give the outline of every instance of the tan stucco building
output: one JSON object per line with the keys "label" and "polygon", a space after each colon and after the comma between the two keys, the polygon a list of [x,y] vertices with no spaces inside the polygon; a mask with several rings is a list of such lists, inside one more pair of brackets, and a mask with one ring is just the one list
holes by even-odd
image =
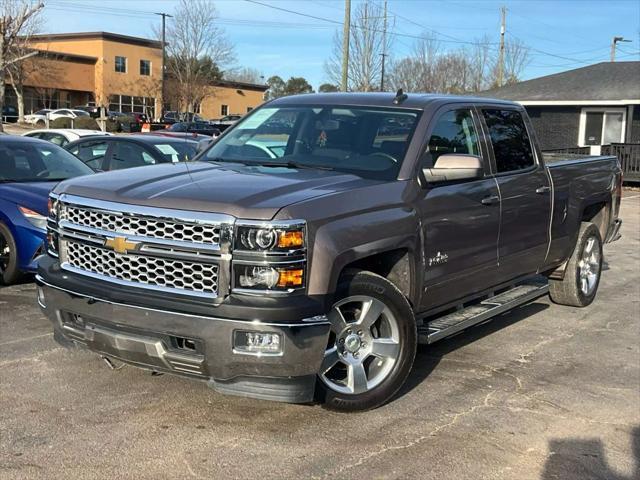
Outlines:
{"label": "tan stucco building", "polygon": [[[40,35],[32,37],[32,48],[40,53],[25,62],[23,80],[25,109],[27,113],[43,108],[58,108],[89,104],[103,105],[114,111],[144,113],[153,118],[159,117],[162,110],[162,55],[161,42],[153,40],[105,32],[88,32]],[[267,86],[223,81],[208,86],[206,95],[200,106],[200,114],[206,118],[218,118],[226,114],[245,113],[262,103]],[[166,88],[167,104],[165,110],[171,110],[171,81],[167,81]],[[16,99],[13,89],[7,85],[7,104],[16,104]]]}

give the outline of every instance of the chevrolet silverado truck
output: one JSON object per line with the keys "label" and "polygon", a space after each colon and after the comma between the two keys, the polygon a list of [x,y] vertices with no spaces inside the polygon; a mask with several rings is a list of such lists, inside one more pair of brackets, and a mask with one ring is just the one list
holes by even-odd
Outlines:
{"label": "chevrolet silverado truck", "polygon": [[160,373],[170,373],[202,380],[220,392],[297,403],[319,401],[334,409],[349,411],[372,409],[392,399],[406,380],[419,344],[430,344],[548,293],[554,303],[584,308],[594,300],[602,272],[603,244],[619,238],[622,171],[615,156],[546,156],[541,153],[525,110],[520,105],[499,100],[401,93],[393,94],[311,94],[275,99],[246,116],[192,161],[97,174],[61,182],[50,195],[47,254],[39,258],[38,302],[52,323],[55,339],[63,345],[87,347],[112,363],[122,362]]}

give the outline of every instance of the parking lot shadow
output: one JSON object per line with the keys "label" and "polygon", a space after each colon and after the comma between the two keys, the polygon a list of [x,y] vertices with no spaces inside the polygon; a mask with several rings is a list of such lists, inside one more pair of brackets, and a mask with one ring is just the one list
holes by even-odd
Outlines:
{"label": "parking lot shadow", "polygon": [[515,309],[494,318],[487,323],[469,328],[461,333],[428,346],[419,346],[412,372],[404,385],[397,394],[398,398],[409,392],[418,385],[423,382],[436,367],[444,356],[456,350],[494,333],[549,308],[549,304],[535,302],[520,306]]}
{"label": "parking lot shadow", "polygon": [[603,444],[598,438],[589,440],[579,439],[557,439],[549,442],[549,456],[542,474],[541,480],[568,480],[572,479],[581,480],[635,480],[640,479],[640,427],[635,427],[632,432],[632,453],[635,465],[633,473],[629,476],[622,475],[612,470],[607,461]]}

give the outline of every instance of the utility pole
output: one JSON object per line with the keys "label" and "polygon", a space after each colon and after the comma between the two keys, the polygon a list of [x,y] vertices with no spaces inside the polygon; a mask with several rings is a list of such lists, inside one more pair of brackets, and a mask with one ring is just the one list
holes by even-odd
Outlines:
{"label": "utility pole", "polygon": [[386,55],[387,39],[387,0],[384,0],[384,12],[383,35],[383,43],[381,57],[382,57],[381,68],[381,72],[380,91],[384,92],[385,67],[385,61],[387,54]]}
{"label": "utility pole", "polygon": [[172,15],[165,13],[155,13],[156,15],[160,15],[162,18],[162,64],[161,87],[162,92],[161,105],[162,105],[160,114],[158,118],[162,118],[165,109],[166,89],[165,91],[166,69],[166,39],[165,35],[166,31],[166,17],[172,18]]}
{"label": "utility pole", "polygon": [[616,47],[617,43],[620,42],[633,42],[630,40],[624,39],[623,37],[619,36],[614,36],[612,40],[611,46],[610,61],[615,63]]}
{"label": "utility pole", "polygon": [[502,5],[501,10],[501,17],[500,40],[499,52],[498,69],[498,87],[503,86],[504,68],[505,44],[506,20],[506,7]]}
{"label": "utility pole", "polygon": [[341,90],[346,93],[348,86],[348,79],[349,57],[350,26],[350,20],[351,0],[345,0],[345,6],[343,30],[343,41],[342,64],[342,79]]}

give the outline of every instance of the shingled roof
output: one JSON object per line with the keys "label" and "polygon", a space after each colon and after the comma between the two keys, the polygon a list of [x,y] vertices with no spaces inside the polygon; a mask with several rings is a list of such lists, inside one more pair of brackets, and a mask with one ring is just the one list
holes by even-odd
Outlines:
{"label": "shingled roof", "polygon": [[640,61],[630,61],[626,62],[604,62],[576,69],[541,77],[482,92],[478,95],[531,104],[553,102],[560,102],[568,104],[575,102],[583,103],[592,102],[601,103],[611,101],[618,103],[625,101],[632,103],[640,103]]}

